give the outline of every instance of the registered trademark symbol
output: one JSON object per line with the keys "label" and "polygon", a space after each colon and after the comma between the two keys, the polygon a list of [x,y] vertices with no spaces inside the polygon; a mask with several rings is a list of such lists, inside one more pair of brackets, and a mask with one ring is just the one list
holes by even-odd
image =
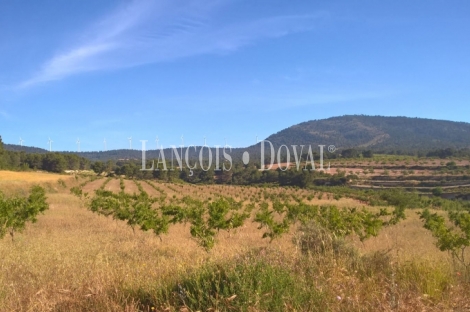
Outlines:
{"label": "registered trademark symbol", "polygon": [[329,147],[328,145],[328,152],[333,153],[336,151],[336,147],[334,145],[330,145]]}

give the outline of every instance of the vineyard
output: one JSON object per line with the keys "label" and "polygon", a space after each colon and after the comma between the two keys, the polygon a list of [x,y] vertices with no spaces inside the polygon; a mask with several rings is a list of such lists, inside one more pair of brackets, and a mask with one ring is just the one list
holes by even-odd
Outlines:
{"label": "vineyard", "polygon": [[422,310],[451,310],[468,306],[469,258],[467,247],[470,240],[469,205],[463,202],[423,196],[395,189],[378,191],[353,189],[345,187],[320,187],[311,188],[179,184],[118,178],[78,177],[64,179],[57,175],[57,182],[43,182],[40,187],[26,183],[19,192],[2,195],[0,202],[5,212],[0,217],[4,226],[1,233],[10,233],[13,240],[0,240],[0,250],[5,256],[2,266],[0,300],[5,310],[28,310],[81,311],[85,310],[104,311],[194,311],[211,309],[221,311],[243,310],[247,311],[382,310],[399,311]]}

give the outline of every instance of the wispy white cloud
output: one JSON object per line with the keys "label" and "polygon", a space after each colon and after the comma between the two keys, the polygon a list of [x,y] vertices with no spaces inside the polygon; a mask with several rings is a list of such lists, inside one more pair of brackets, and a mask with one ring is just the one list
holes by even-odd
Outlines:
{"label": "wispy white cloud", "polygon": [[76,45],[64,50],[45,62],[36,74],[19,84],[20,89],[55,80],[59,80],[79,73],[137,66],[143,64],[167,61],[190,56],[204,54],[228,53],[262,39],[281,37],[293,33],[313,29],[316,19],[323,17],[324,13],[308,15],[276,16],[233,24],[227,24],[217,20],[217,12],[224,9],[219,1],[199,1],[167,0],[163,1],[137,0],[118,9],[86,29],[81,37],[76,40]]}
{"label": "wispy white cloud", "polygon": [[20,86],[23,87],[27,87],[39,83],[59,79],[75,73],[96,70],[97,68],[91,61],[92,58],[96,56],[112,49],[112,44],[102,44],[100,45],[96,45],[82,46],[64,54],[55,57],[48,61],[37,75],[23,82]]}

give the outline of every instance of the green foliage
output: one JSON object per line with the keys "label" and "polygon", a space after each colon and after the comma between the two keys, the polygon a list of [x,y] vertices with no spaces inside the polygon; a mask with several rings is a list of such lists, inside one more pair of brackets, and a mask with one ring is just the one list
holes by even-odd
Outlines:
{"label": "green foliage", "polygon": [[332,255],[336,257],[341,255],[346,256],[349,260],[356,261],[359,255],[355,248],[349,245],[343,237],[336,236],[330,231],[314,221],[310,221],[300,225],[293,239],[294,244],[299,247],[303,255],[309,255],[315,257],[328,254]]}
{"label": "green foliage", "polygon": [[430,231],[435,238],[437,238],[436,246],[442,251],[446,251],[450,252],[452,256],[468,269],[470,268],[470,261],[465,258],[465,251],[468,246],[470,246],[470,212],[458,210],[450,210],[447,214],[449,223],[445,217],[436,213],[431,213],[428,208],[419,213],[421,219],[424,221],[424,228]]}
{"label": "green foliage", "polygon": [[161,195],[166,197],[166,195],[164,191],[159,187],[147,180],[144,181],[144,182],[149,185],[154,189],[160,193]]}
{"label": "green foliage", "polygon": [[445,262],[434,262],[432,263],[427,260],[421,260],[408,261],[398,266],[397,271],[397,276],[396,276],[398,284],[408,288],[412,284],[414,289],[418,289],[422,294],[426,294],[431,298],[435,300],[441,300],[448,296],[449,289],[452,289],[456,282],[454,279],[455,273]]}
{"label": "green foliage", "polygon": [[[120,220],[125,221],[133,230],[137,227],[145,231],[153,230],[157,236],[166,233],[171,224],[190,223],[190,234],[200,246],[207,250],[211,249],[215,245],[217,233],[221,230],[229,231],[241,227],[254,212],[253,222],[259,223],[258,229],[264,229],[263,238],[276,239],[289,231],[291,226],[313,221],[331,232],[336,237],[344,237],[352,235],[357,235],[361,241],[372,236],[376,236],[382,227],[395,224],[405,217],[404,211],[406,207],[424,204],[420,196],[413,194],[408,194],[398,190],[386,191],[374,194],[369,192],[367,200],[389,205],[393,204],[395,208],[391,213],[382,208],[379,213],[371,213],[365,209],[341,209],[335,206],[316,206],[307,204],[303,201],[307,196],[302,197],[292,193],[281,192],[275,196],[265,189],[258,192],[259,198],[252,197],[252,202],[245,205],[229,197],[218,196],[214,199],[203,201],[188,197],[181,199],[174,198],[167,199],[165,192],[152,182],[145,182],[160,193],[160,197],[151,197],[145,191],[140,182],[133,180],[139,190],[139,194],[126,194],[124,181],[120,179],[121,191],[117,194],[105,190],[105,186],[112,178],[108,178],[87,204],[88,208],[94,212]],[[335,190],[344,190],[344,188],[331,188],[336,199],[342,198],[343,193]],[[82,198],[82,191],[80,187],[71,188],[72,193]],[[179,188],[167,186],[175,192],[180,192]],[[272,202],[272,206],[265,201],[259,201],[261,197]],[[359,195],[356,193],[345,193],[346,196]]]}
{"label": "green foliage", "polygon": [[[259,223],[259,229],[265,228],[267,231],[263,234],[263,238],[268,237],[272,240],[277,238],[289,231],[290,226],[295,224],[299,221],[303,224],[313,221],[331,232],[336,237],[344,237],[355,233],[359,238],[362,241],[372,236],[377,236],[382,226],[393,224],[404,218],[401,211],[389,213],[384,209],[375,214],[368,211],[366,209],[360,210],[353,208],[345,209],[341,209],[335,206],[317,206],[305,204],[301,201],[295,204],[283,203],[275,201],[271,210],[266,202],[261,203],[253,221]],[[389,216],[388,221],[384,218]]]}
{"label": "green foliage", "polygon": [[457,165],[456,165],[455,161],[450,161],[452,162],[448,162],[447,161],[446,166],[449,170],[453,170],[457,169]]}
{"label": "green foliage", "polygon": [[[364,202],[372,206],[393,206],[398,207],[402,210],[409,208],[424,208],[430,205],[430,199],[413,192],[408,192],[401,189],[377,190],[367,190],[355,189],[342,186],[328,187],[318,186],[313,188],[318,191],[322,192],[328,192],[333,194],[351,198]],[[321,200],[321,195],[317,197]]]}
{"label": "green foliage", "polygon": [[284,233],[288,232],[290,225],[287,218],[280,221],[276,221],[274,215],[275,211],[269,210],[269,206],[267,202],[263,202],[260,204],[259,211],[255,214],[254,222],[260,223],[258,229],[264,228],[268,230],[263,234],[263,238],[269,237],[271,241],[279,237]]}
{"label": "green foliage", "polygon": [[288,310],[299,311],[319,311],[320,302],[324,300],[322,294],[304,280],[299,278],[290,269],[271,262],[258,256],[248,255],[236,261],[232,261],[220,264],[207,264],[188,274],[184,274],[173,283],[158,290],[158,294],[149,301],[151,306],[161,306],[184,307],[190,311],[284,311]]}
{"label": "green foliage", "polygon": [[121,177],[120,179],[120,188],[121,192],[124,192],[125,190],[125,184],[123,179]]}
{"label": "green foliage", "polygon": [[[156,198],[148,195],[139,182],[134,181],[139,190],[139,194],[128,194],[124,192],[124,180],[120,180],[121,190],[117,194],[104,189],[105,184],[110,181],[109,177],[99,189],[95,191],[95,195],[87,204],[88,208],[93,212],[127,222],[133,230],[137,227],[145,231],[151,230],[159,236],[168,232],[170,224],[183,223],[190,223],[190,233],[200,246],[208,250],[214,246],[216,233],[221,230],[229,231],[242,226],[245,220],[250,216],[250,212],[243,209],[242,203],[229,198],[219,198],[212,202],[200,201],[186,196],[178,205],[176,199],[171,199],[169,204],[166,200],[166,194]],[[72,193],[81,197],[82,193],[80,186],[71,189]],[[146,182],[157,190],[160,189],[152,183]]]}
{"label": "green foliage", "polygon": [[35,223],[37,220],[38,213],[42,213],[49,208],[49,207],[46,201],[45,190],[39,186],[33,186],[31,189],[30,194],[27,198],[18,196],[9,198],[6,198],[0,191],[0,239],[8,232],[10,233],[12,240],[15,232],[21,232],[25,227],[27,222]]}
{"label": "green foliage", "polygon": [[80,198],[82,197],[83,193],[82,188],[78,187],[72,187],[70,190],[71,193],[76,196]]}
{"label": "green foliage", "polygon": [[73,153],[51,153],[41,149],[26,147],[21,147],[13,145],[7,145],[4,147],[0,137],[0,169],[19,170],[41,170],[60,173],[66,170],[84,170],[89,169],[90,161]]}
{"label": "green foliage", "polygon": [[373,158],[373,156],[374,156],[372,151],[370,150],[365,150],[367,151],[363,151],[362,154],[364,158]]}
{"label": "green foliage", "polygon": [[219,198],[212,202],[205,202],[186,197],[182,200],[187,208],[180,208],[180,211],[176,212],[174,206],[172,213],[177,222],[187,222],[191,223],[190,232],[199,245],[208,250],[214,246],[216,233],[221,230],[225,230],[229,231],[237,228],[243,225],[244,221],[250,216],[249,212],[243,210],[243,205],[239,202],[237,202],[230,198]]}
{"label": "green foliage", "polygon": [[104,190],[106,185],[113,179],[111,178],[107,178],[100,187],[101,190]]}
{"label": "green foliage", "polygon": [[60,179],[57,181],[59,185],[60,186],[63,188],[66,188],[67,186],[64,180]]}
{"label": "green foliage", "polygon": [[244,222],[249,216],[249,214],[245,212],[238,212],[242,209],[242,204],[236,201],[231,198],[219,198],[213,202],[208,204],[208,213],[209,217],[208,221],[208,225],[218,231],[221,229],[224,230],[230,230],[242,226]]}
{"label": "green foliage", "polygon": [[137,227],[144,231],[152,230],[158,236],[159,236],[168,232],[169,225],[169,221],[168,217],[162,214],[157,210],[153,209],[152,206],[156,201],[156,199],[150,197],[147,193],[143,192],[131,195],[124,192],[115,193],[101,189],[95,190],[95,195],[91,200],[89,204],[89,209],[93,212],[107,216],[113,216],[113,218],[124,221],[134,230]]}
{"label": "green foliage", "polygon": [[422,202],[420,196],[414,193],[407,192],[396,189],[391,189],[389,190],[385,190],[380,193],[380,199],[384,201],[388,204],[394,206],[402,208],[417,208],[422,207]]}
{"label": "green foliage", "polygon": [[388,214],[385,210],[381,210],[380,213],[374,214],[365,209],[361,210],[357,210],[356,208],[340,209],[335,206],[323,206],[318,209],[318,214],[311,219],[316,222],[321,226],[331,232],[336,237],[342,238],[355,233],[359,238],[362,241],[373,236],[377,236],[382,226],[390,224],[381,219]]}
{"label": "green foliage", "polygon": [[441,187],[437,187],[432,189],[432,194],[437,197],[441,196],[443,192],[443,189]]}
{"label": "green foliage", "polygon": [[341,156],[344,158],[356,158],[360,156],[360,152],[358,150],[354,149],[346,149],[341,152]]}
{"label": "green foliage", "polygon": [[205,203],[201,201],[188,198],[185,198],[185,203],[187,204],[188,216],[188,220],[191,224],[190,228],[190,232],[192,236],[197,242],[200,246],[207,250],[211,249],[215,243],[215,237],[216,233],[213,228],[208,225],[206,221],[205,214],[206,210]]}
{"label": "green foliage", "polygon": [[99,161],[95,161],[91,166],[91,168],[96,174],[100,174],[106,170],[106,166],[103,162]]}
{"label": "green foliage", "polygon": [[[70,190],[71,193],[76,196],[80,198],[83,196],[86,198],[88,197],[88,193],[83,193],[82,188],[88,183],[101,178],[97,176],[90,176],[89,179],[81,183],[79,186],[73,187]],[[75,176],[77,180],[77,178],[79,177]]]}

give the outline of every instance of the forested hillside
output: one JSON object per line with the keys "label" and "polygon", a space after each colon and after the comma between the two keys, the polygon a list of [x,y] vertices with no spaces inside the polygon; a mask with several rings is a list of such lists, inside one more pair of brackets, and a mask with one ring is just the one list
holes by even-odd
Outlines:
{"label": "forested hillside", "polygon": [[[24,149],[27,151],[21,151],[7,150],[4,145],[0,135],[0,170],[8,169],[9,170],[41,170],[60,173],[66,170],[84,170],[90,168],[90,161],[75,154],[66,154],[57,152],[53,153],[44,153],[44,150],[32,148]],[[6,146],[11,148],[11,145]]]}
{"label": "forested hillside", "polygon": [[[335,158],[341,155],[348,158],[355,157],[365,151],[378,153],[444,157],[460,154],[466,155],[470,154],[470,123],[417,118],[352,115],[305,122],[290,127],[270,136],[266,139],[273,143],[276,152],[281,145],[312,145],[314,152],[318,158],[318,145],[334,145],[338,151],[332,154],[325,152],[325,158]],[[22,147],[18,145],[6,144],[3,149],[7,151],[0,163],[0,167],[16,167],[21,163],[27,162],[29,168],[42,168],[41,162],[54,165],[45,165],[49,170],[56,171],[66,163],[67,169],[87,168],[88,164],[83,158],[92,161],[112,161],[138,160],[142,159],[142,151],[125,149],[105,151],[94,151],[77,153],[73,152],[61,152],[59,157],[57,153],[49,153],[43,149],[31,147]],[[243,152],[248,151],[250,156],[250,162],[260,163],[260,143],[244,148],[234,148],[228,151],[234,161],[241,161]],[[198,159],[201,147],[190,147],[188,157],[192,160]],[[154,150],[147,150],[147,159],[158,159],[161,152]],[[173,152],[167,147],[164,151],[166,160],[171,159]],[[180,155],[185,156],[186,148],[182,150],[178,149]],[[212,156],[216,156],[216,148],[211,148]],[[59,164],[55,166],[56,158],[63,158]],[[266,145],[266,157],[269,157],[269,146]],[[208,154],[207,149],[203,153],[205,159]],[[285,151],[280,154],[284,157]],[[224,152],[220,149],[220,155]]]}
{"label": "forested hillside", "polygon": [[470,148],[470,123],[418,118],[351,115],[304,122],[290,127],[268,137],[267,140],[278,146],[282,144],[290,145],[295,144],[317,144],[334,145],[340,149],[354,148],[359,149],[367,149],[375,151],[396,152],[410,154],[420,151],[427,151],[450,148],[457,149]]}

